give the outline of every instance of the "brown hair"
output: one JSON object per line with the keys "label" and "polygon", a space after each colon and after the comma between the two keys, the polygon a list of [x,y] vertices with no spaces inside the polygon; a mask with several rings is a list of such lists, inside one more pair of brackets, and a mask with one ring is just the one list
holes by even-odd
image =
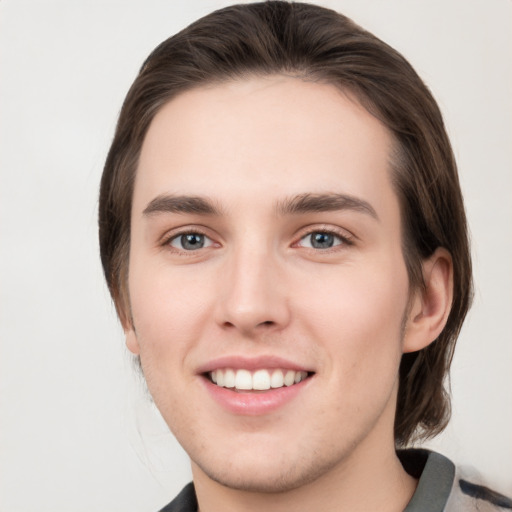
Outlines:
{"label": "brown hair", "polygon": [[180,92],[209,83],[242,78],[246,76],[288,73],[303,79],[321,81],[352,92],[369,111],[388,127],[397,142],[392,161],[394,186],[400,202],[403,227],[403,251],[412,289],[422,286],[422,261],[442,246],[453,255],[454,293],[451,311],[445,328],[436,341],[421,351],[403,355],[400,368],[400,380],[395,427],[396,445],[404,445],[415,439],[431,437],[446,427],[450,412],[449,397],[444,386],[453,354],[456,339],[471,301],[472,289],[471,264],[465,214],[454,157],[438,106],[427,88],[407,61],[395,50],[342,15],[331,10],[308,4],[270,1],[228,7],[207,15],[158,46],[144,63],[124,102],[101,180],[99,215],[100,250],[105,276],[121,321],[126,327],[131,323],[127,287],[131,208],[134,178],[142,144],[150,123],[158,110]]}

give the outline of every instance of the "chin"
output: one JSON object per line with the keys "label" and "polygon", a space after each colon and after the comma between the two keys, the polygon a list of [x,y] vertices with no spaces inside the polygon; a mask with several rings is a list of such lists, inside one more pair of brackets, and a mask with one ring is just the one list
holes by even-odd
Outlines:
{"label": "chin", "polygon": [[308,485],[330,471],[336,464],[337,460],[314,460],[310,461],[302,460],[289,461],[279,464],[277,460],[270,458],[259,464],[253,461],[245,464],[240,460],[236,463],[228,466],[224,464],[215,469],[212,464],[194,462],[200,470],[210,479],[228,488],[247,492],[264,493],[284,493]]}

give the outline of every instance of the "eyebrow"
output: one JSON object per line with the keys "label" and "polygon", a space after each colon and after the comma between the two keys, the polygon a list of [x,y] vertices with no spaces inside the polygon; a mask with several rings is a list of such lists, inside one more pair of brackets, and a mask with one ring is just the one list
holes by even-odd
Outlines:
{"label": "eyebrow", "polygon": [[[359,198],[350,195],[335,193],[316,194],[310,193],[304,193],[289,198],[277,203],[276,210],[279,215],[287,215],[346,210],[351,210],[366,214],[379,221],[376,210],[367,202]],[[210,199],[205,197],[184,195],[180,196],[170,195],[160,195],[149,202],[142,214],[146,216],[162,213],[195,214],[199,215],[218,216],[222,213],[219,207]]]}
{"label": "eyebrow", "polygon": [[310,193],[306,193],[295,196],[283,201],[279,202],[277,206],[277,212],[282,215],[307,213],[316,212],[323,212],[345,210],[351,210],[369,215],[376,220],[379,220],[377,213],[370,203],[361,199],[350,195],[335,193],[316,194]]}
{"label": "eyebrow", "polygon": [[220,215],[220,210],[210,199],[197,196],[186,196],[160,195],[149,202],[143,212],[144,215],[149,216],[161,213],[176,213],[187,214],[210,215]]}

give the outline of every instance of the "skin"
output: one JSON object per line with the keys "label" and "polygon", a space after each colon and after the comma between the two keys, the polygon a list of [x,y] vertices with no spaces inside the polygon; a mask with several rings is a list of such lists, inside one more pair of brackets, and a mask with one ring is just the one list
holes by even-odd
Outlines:
{"label": "skin", "polygon": [[[410,290],[401,245],[401,221],[398,201],[390,180],[390,157],[393,141],[390,132],[352,97],[329,85],[306,82],[293,77],[271,76],[199,88],[182,94],[163,107],[152,122],[143,145],[134,190],[129,271],[129,294],[133,323],[125,327],[128,348],[140,357],[147,385],[163,417],[191,458],[194,480],[201,510],[314,510],[320,498],[323,510],[404,510],[417,484],[403,469],[395,454],[393,428],[401,353],[420,349],[435,339],[444,326],[451,301],[451,267],[449,255],[440,248],[424,265],[425,292]],[[296,397],[271,413],[251,416],[234,414],[213,401],[198,369],[213,359],[224,356],[279,356],[307,368],[313,373]],[[331,211],[288,211],[282,206],[295,196],[334,193],[356,198],[371,208],[337,208]],[[163,211],[154,200],[166,195],[200,197],[211,202],[217,212]],[[200,233],[205,246],[196,250],[186,250],[181,243],[183,233]],[[312,246],[311,232],[333,233],[333,246],[326,249]]]}

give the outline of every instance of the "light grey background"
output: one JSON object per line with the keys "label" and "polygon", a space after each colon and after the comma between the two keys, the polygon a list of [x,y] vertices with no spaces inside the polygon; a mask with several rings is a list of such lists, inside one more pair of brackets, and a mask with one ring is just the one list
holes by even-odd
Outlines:
{"label": "light grey background", "polygon": [[[132,368],[101,273],[96,232],[97,193],[101,170],[123,98],[143,59],[155,45],[201,15],[230,2],[207,0],[186,1],[70,1],[4,0],[0,2],[0,496],[0,512],[50,512],[156,511],[190,479],[187,459],[154,412]],[[317,2],[345,13],[404,53],[431,87],[444,113],[458,159],[473,240],[476,286],[475,304],[462,333],[453,366],[453,421],[444,435],[431,444],[458,462],[475,466],[496,489],[512,495],[512,228],[512,2],[508,0],[336,0]]]}

